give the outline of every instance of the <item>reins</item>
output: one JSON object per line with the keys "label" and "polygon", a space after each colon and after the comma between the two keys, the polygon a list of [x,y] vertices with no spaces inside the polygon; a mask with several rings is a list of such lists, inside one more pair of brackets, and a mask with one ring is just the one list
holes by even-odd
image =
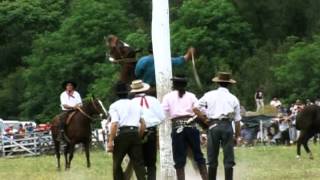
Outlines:
{"label": "reins", "polygon": [[[77,110],[80,110],[78,111],[86,117],[94,121],[96,118],[95,118],[91,116],[87,113],[80,107],[77,107]],[[95,104],[93,100],[92,99],[91,103],[93,106],[93,107],[97,113],[99,113],[99,109],[98,108]]]}

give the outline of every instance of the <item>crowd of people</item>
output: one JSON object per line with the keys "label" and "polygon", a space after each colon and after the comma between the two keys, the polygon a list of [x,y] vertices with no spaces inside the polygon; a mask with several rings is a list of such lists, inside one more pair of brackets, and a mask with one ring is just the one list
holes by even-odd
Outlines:
{"label": "crowd of people", "polygon": [[[293,103],[289,106],[285,106],[277,97],[273,97],[269,104],[272,107],[276,110],[277,116],[273,117],[271,123],[267,129],[266,135],[267,133],[268,142],[272,144],[281,144],[288,145],[296,143],[298,137],[300,132],[296,128],[296,118],[299,112],[303,110],[306,106],[315,105],[320,106],[320,99],[316,99],[313,103],[309,98],[304,101],[298,99]],[[256,111],[262,113],[264,106],[263,92],[261,90],[257,90],[255,94],[256,105],[257,109]],[[263,138],[261,132],[251,133],[257,136],[251,139]],[[314,139],[315,141],[317,137],[315,135]]]}

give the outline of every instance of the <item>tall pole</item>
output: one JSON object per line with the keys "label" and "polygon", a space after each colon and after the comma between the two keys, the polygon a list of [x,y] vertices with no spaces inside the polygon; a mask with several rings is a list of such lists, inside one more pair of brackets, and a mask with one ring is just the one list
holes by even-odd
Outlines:
{"label": "tall pole", "polygon": [[[152,35],[153,51],[155,67],[156,78],[157,96],[161,102],[163,97],[166,93],[170,92],[172,85],[171,81],[172,73],[171,55],[170,46],[170,39],[169,16],[169,5],[168,0],[153,0],[152,3],[153,6],[152,11]],[[161,124],[159,128],[160,159],[160,167],[161,179],[166,180],[175,179],[175,171],[173,167],[173,161],[171,139],[171,122],[166,119],[165,123]]]}

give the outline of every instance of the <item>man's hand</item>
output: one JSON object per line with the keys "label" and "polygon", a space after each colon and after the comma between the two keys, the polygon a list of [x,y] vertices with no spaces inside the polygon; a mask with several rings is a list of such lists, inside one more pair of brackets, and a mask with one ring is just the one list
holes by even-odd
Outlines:
{"label": "man's hand", "polygon": [[190,47],[184,56],[184,58],[186,61],[191,60],[192,57],[195,53],[195,49],[196,48]]}
{"label": "man's hand", "polygon": [[111,141],[109,141],[107,145],[107,152],[113,152],[114,147],[114,143]]}

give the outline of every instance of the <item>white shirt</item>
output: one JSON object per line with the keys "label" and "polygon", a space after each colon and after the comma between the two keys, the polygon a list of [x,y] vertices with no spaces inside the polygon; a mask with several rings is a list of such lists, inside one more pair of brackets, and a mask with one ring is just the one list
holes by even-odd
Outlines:
{"label": "white shirt", "polygon": [[165,115],[160,103],[155,97],[144,95],[146,94],[139,94],[134,98],[132,100],[133,102],[138,105],[142,107],[142,118],[144,119],[147,128],[155,126],[159,124],[165,119]]}
{"label": "white shirt", "polygon": [[223,87],[219,87],[218,89],[210,91],[204,94],[204,96],[200,99],[196,105],[197,109],[198,108],[205,113],[206,113],[207,117],[211,119],[228,118],[234,119],[235,121],[239,121],[241,120],[240,109],[240,105],[239,101],[234,95],[230,93],[228,89]]}
{"label": "white shirt", "polygon": [[281,100],[272,100],[270,103],[270,105],[274,107],[278,107],[282,105],[283,104],[279,101]]}
{"label": "white shirt", "polygon": [[75,90],[71,96],[67,95],[69,94],[65,91],[61,93],[60,98],[61,106],[62,110],[68,110],[62,106],[64,105],[68,105],[73,107],[77,105],[81,105],[82,103],[81,97],[79,93],[76,91]]}
{"label": "white shirt", "polygon": [[121,99],[117,101],[110,105],[109,109],[109,113],[111,117],[111,123],[116,122],[119,124],[119,127],[128,126],[132,126],[139,127],[140,125],[140,119],[142,116],[142,108],[138,105],[136,104],[132,101],[128,99]]}
{"label": "white shirt", "polygon": [[194,94],[186,91],[184,95],[180,98],[177,90],[176,90],[167,94],[163,97],[162,106],[165,111],[169,113],[169,117],[170,119],[182,116],[194,116],[194,114],[193,109],[198,100]]}

